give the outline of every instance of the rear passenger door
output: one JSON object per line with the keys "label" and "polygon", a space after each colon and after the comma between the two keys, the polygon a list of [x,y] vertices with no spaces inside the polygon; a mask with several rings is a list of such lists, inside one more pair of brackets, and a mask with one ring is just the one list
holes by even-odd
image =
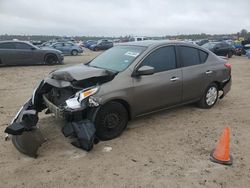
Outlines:
{"label": "rear passenger door", "polygon": [[145,113],[163,108],[175,105],[181,102],[182,86],[182,74],[181,69],[177,67],[176,59],[175,46],[165,46],[156,49],[149,54],[139,65],[135,70],[143,66],[149,66],[154,67],[155,73],[151,75],[137,76],[133,78],[134,90],[133,99],[133,107],[136,115],[144,114]]}
{"label": "rear passenger door", "polygon": [[178,59],[182,67],[183,85],[183,87],[182,102],[186,102],[199,99],[208,85],[209,83],[209,74],[211,74],[212,73],[205,62],[206,62],[208,55],[208,53],[202,50],[198,49],[194,47],[184,46],[180,45],[179,47],[178,45]]}
{"label": "rear passenger door", "polygon": [[13,42],[8,42],[4,43],[1,43],[0,46],[0,59],[2,64],[11,65],[11,64],[15,64],[16,62],[16,57],[15,50],[16,52],[15,46]]}

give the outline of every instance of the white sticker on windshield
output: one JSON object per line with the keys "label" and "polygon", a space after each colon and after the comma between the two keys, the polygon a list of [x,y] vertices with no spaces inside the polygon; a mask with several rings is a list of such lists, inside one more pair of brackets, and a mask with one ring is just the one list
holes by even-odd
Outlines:
{"label": "white sticker on windshield", "polygon": [[140,54],[136,52],[131,52],[129,51],[124,54],[125,55],[135,57],[136,57]]}

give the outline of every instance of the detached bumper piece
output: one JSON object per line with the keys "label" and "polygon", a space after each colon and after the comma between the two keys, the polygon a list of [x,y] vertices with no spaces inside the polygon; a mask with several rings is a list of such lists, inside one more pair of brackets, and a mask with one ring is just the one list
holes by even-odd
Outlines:
{"label": "detached bumper piece", "polygon": [[36,125],[38,121],[38,114],[36,110],[34,110],[32,103],[30,98],[19,111],[9,126],[5,129],[5,133],[11,134],[12,136],[12,141],[17,150],[22,153],[35,158],[37,157],[37,152],[39,148],[45,141],[40,131],[36,126]]}
{"label": "detached bumper piece", "polygon": [[37,158],[37,152],[39,148],[45,141],[45,140],[41,133],[39,129],[32,129],[34,130],[22,132],[22,135],[13,135],[12,137],[12,141],[13,145],[17,148],[18,151],[31,157]]}
{"label": "detached bumper piece", "polygon": [[74,142],[73,140],[72,144],[73,145],[84,150],[89,151],[93,148],[93,145],[98,143],[98,141],[96,137],[95,138],[95,133],[96,131],[95,126],[91,121],[87,120],[80,120],[82,121],[75,122],[71,122],[66,125],[62,128],[62,131],[65,137],[70,137],[74,138]]}

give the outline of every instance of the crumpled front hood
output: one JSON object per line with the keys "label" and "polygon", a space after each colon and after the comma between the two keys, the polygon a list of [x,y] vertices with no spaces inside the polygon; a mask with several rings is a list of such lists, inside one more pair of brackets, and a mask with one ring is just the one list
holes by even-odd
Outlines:
{"label": "crumpled front hood", "polygon": [[54,79],[58,80],[71,81],[75,80],[78,81],[89,78],[93,77],[97,77],[109,75],[110,73],[107,71],[106,70],[92,67],[81,64],[82,65],[77,65],[64,68],[57,70],[51,73],[51,77]]}

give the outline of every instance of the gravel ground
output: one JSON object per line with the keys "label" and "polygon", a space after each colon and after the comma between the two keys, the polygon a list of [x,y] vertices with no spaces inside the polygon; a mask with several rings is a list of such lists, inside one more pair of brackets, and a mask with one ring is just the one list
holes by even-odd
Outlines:
{"label": "gravel ground", "polygon": [[[54,119],[53,115],[41,115],[39,125],[43,134],[48,140],[39,150],[39,157],[35,159],[26,156],[18,152],[10,141],[4,141],[3,131],[18,110],[31,95],[34,88],[39,81],[51,71],[58,68],[88,61],[99,53],[87,51],[82,55],[75,57],[65,56],[65,65],[55,66],[36,66],[0,67],[0,129],[1,133],[0,152],[0,187],[37,187],[108,187],[167,187],[171,188],[180,187],[209,187],[213,188],[228,187],[249,187],[250,179],[250,60],[245,57],[233,57],[229,61],[232,65],[233,83],[231,92],[213,108],[209,110],[200,109],[193,105],[189,105],[143,117],[130,122],[128,128],[121,137],[113,140],[99,143],[90,153],[78,149],[71,145],[68,139],[63,136],[60,130],[62,123]],[[222,131],[225,126],[231,127],[231,152],[234,158],[234,166],[224,166],[210,162],[209,157],[210,152],[214,147]]]}

